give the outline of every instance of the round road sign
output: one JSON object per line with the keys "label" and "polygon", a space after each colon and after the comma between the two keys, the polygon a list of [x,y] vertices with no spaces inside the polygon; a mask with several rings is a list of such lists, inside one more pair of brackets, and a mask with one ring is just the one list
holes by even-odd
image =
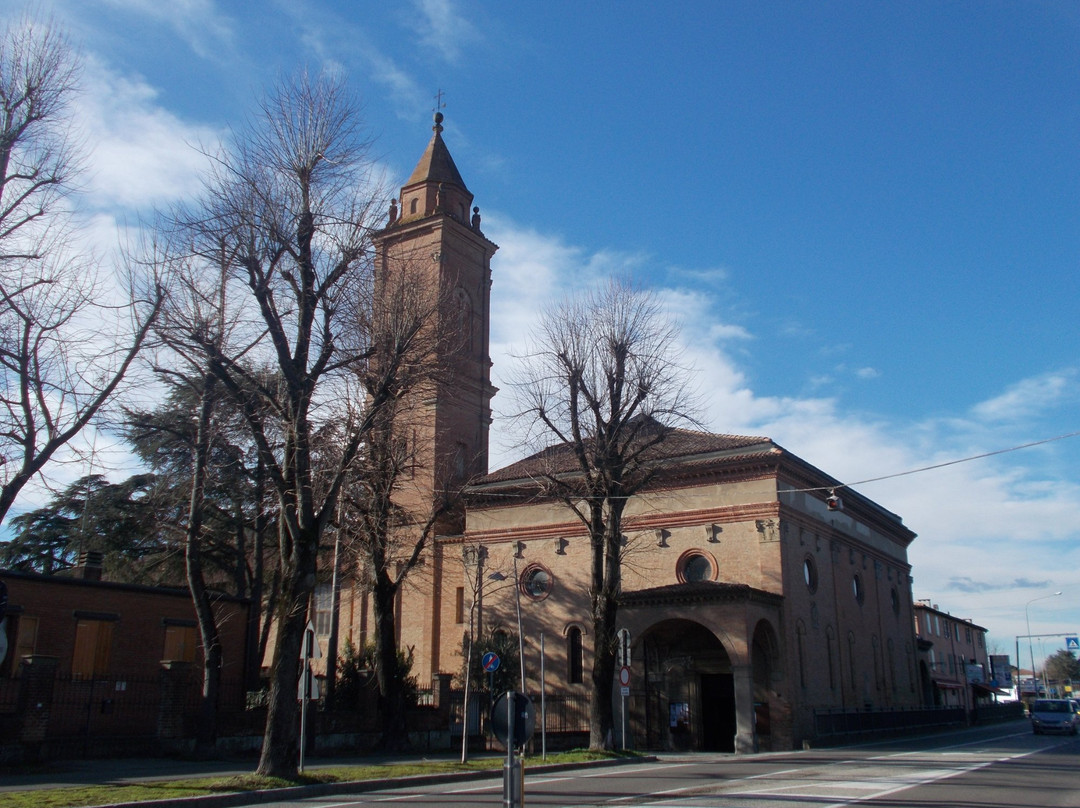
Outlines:
{"label": "round road sign", "polygon": [[508,743],[508,726],[509,720],[507,702],[508,697],[514,698],[509,708],[513,713],[513,733],[512,746],[522,746],[530,739],[535,729],[535,709],[530,699],[524,694],[517,692],[507,692],[500,695],[492,708],[490,717],[492,730],[498,740],[504,744]]}
{"label": "round road sign", "polygon": [[501,661],[499,655],[493,652],[486,652],[482,658],[482,666],[484,671],[490,673],[498,670]]}
{"label": "round road sign", "polygon": [[619,676],[620,685],[624,687],[629,686],[630,682],[630,669],[628,666],[624,666],[620,669]]}

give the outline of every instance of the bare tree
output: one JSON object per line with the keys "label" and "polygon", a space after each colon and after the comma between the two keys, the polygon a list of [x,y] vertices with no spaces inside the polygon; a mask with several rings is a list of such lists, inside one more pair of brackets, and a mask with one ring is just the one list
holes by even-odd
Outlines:
{"label": "bare tree", "polygon": [[6,515],[22,488],[90,423],[113,397],[143,343],[161,302],[155,283],[141,300],[109,306],[110,290],[93,262],[78,256],[68,203],[78,169],[79,144],[72,138],[68,104],[76,89],[78,65],[62,35],[53,27],[27,18],[8,27],[0,42],[0,521]]}
{"label": "bare tree", "polygon": [[[242,409],[268,480],[279,500],[280,596],[274,610],[275,631],[267,721],[258,773],[289,778],[296,775],[298,746],[297,707],[298,661],[324,533],[333,524],[339,498],[383,412],[402,395],[401,385],[424,330],[422,315],[399,318],[383,316],[385,301],[376,297],[371,235],[384,202],[382,190],[373,184],[356,108],[342,82],[301,74],[267,95],[254,119],[239,133],[230,152],[220,156],[201,203],[173,219],[169,254],[182,256],[162,261],[174,269],[172,286],[200,299],[196,317],[176,319],[174,335],[205,360],[205,368]],[[331,449],[320,443],[320,429],[333,427],[337,436]]]}
{"label": "bare tree", "polygon": [[525,423],[530,441],[542,448],[532,470],[543,492],[562,501],[585,526],[591,545],[590,599],[594,646],[590,708],[590,746],[595,749],[609,745],[614,723],[612,696],[615,672],[617,617],[623,564],[622,517],[628,500],[654,477],[663,443],[677,425],[692,423],[693,403],[688,373],[677,361],[677,329],[664,315],[655,296],[614,280],[582,297],[568,300],[546,311],[514,381],[523,408],[517,417]]}

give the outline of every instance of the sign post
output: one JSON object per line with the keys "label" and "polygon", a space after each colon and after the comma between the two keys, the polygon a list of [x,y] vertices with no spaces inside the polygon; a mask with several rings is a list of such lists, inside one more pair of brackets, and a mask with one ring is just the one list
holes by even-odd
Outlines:
{"label": "sign post", "polygon": [[494,688],[494,674],[500,666],[501,660],[497,653],[490,651],[484,654],[482,658],[482,669],[489,674],[489,693],[493,694]]}
{"label": "sign post", "polygon": [[627,750],[627,702],[629,694],[630,674],[630,669],[628,665],[621,666],[619,675],[622,713],[622,719],[621,723],[622,733],[622,750]]}
{"label": "sign post", "polygon": [[504,766],[504,777],[503,792],[505,808],[523,808],[523,770],[520,760],[515,757],[515,748],[524,745],[533,734],[535,727],[535,712],[531,701],[524,694],[508,690],[498,698],[492,708],[491,715],[491,726],[496,738],[505,744],[507,749],[507,756]]}
{"label": "sign post", "polygon": [[618,630],[616,637],[616,661],[620,669],[619,674],[621,702],[621,723],[622,749],[626,751],[628,730],[627,723],[627,700],[629,695],[630,673],[630,668],[632,656],[631,636],[629,629],[623,628]]}

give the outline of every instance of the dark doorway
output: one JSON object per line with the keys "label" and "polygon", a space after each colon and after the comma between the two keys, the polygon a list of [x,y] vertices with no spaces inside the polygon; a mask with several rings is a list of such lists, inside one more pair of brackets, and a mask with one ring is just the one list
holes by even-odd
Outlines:
{"label": "dark doorway", "polygon": [[702,750],[707,751],[735,752],[735,736],[737,730],[733,677],[731,673],[702,673],[701,681]]}

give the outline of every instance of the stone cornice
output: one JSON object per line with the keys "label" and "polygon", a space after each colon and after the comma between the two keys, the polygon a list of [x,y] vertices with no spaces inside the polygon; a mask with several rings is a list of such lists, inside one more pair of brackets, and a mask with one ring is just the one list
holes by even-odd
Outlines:
{"label": "stone cornice", "polygon": [[628,607],[717,603],[754,602],[777,606],[783,602],[783,596],[741,584],[706,582],[676,584],[629,592],[623,592],[619,599],[620,607]]}

